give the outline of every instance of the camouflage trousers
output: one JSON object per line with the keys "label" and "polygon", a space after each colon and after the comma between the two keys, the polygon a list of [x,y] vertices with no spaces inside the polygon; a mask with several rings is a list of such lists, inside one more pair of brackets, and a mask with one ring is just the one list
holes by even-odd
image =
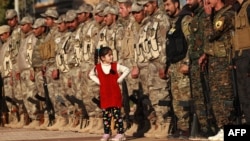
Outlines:
{"label": "camouflage trousers", "polygon": [[149,94],[148,79],[148,74],[149,72],[148,67],[148,63],[138,63],[139,71],[139,73],[140,71],[139,76],[137,80],[142,83],[142,86],[144,94]]}
{"label": "camouflage trousers", "polygon": [[171,85],[171,89],[173,100],[172,98],[174,112],[178,119],[177,124],[177,128],[186,131],[188,131],[189,127],[189,122],[190,116],[189,118],[190,112],[190,108],[191,104],[190,101],[191,97],[190,90],[190,80],[188,75],[186,75],[182,74],[179,70],[182,64],[180,63],[182,62],[178,62],[174,64],[171,64],[170,69]]}
{"label": "camouflage trousers", "polygon": [[[130,74],[125,78],[125,79],[127,83],[127,86],[129,95],[131,95],[133,92],[133,90],[137,90],[138,88],[138,79],[133,79]],[[130,59],[123,59],[120,63],[125,66],[129,68],[131,70],[133,66],[133,65]]]}
{"label": "camouflage trousers", "polygon": [[46,70],[46,75],[47,85],[49,93],[49,96],[53,105],[55,111],[55,115],[58,115],[58,113],[61,108],[60,106],[62,101],[61,100],[61,95],[60,86],[61,88],[60,83],[61,85],[60,80],[60,78],[55,80],[55,79],[52,78],[52,74],[53,70],[54,70],[58,69],[53,65],[49,66],[48,66]]}
{"label": "camouflage trousers", "polygon": [[170,107],[164,106],[158,106],[159,100],[164,100],[162,101],[169,100],[169,90],[169,79],[166,80],[159,77],[159,71],[157,67],[154,63],[150,62],[149,64],[148,71],[148,82],[149,94],[149,98],[154,109],[156,114],[156,123],[159,124],[163,123],[165,119],[163,117],[164,114],[168,112],[169,108]]}
{"label": "camouflage trousers", "polygon": [[233,90],[231,78],[231,71],[229,68],[228,58],[227,57],[221,58],[210,56],[209,57],[209,80],[211,95],[210,93],[211,98],[212,106],[216,119],[218,128],[223,128],[224,124],[225,125],[232,123],[232,119],[230,119],[233,109]]}
{"label": "camouflage trousers", "polygon": [[[17,80],[15,76],[16,75],[11,75],[13,76],[8,76],[4,77],[4,82],[3,80],[4,86],[4,92],[6,99],[7,107],[10,113],[9,120],[9,122],[12,122],[18,114],[20,114],[24,112],[24,108],[23,110],[24,105],[20,103],[17,102],[17,100],[22,100],[23,98],[21,91],[21,85],[20,80]],[[13,74],[15,74],[14,72]]]}
{"label": "camouflage trousers", "polygon": [[89,64],[90,63],[86,63],[85,62],[84,67],[82,70],[82,75],[81,88],[83,93],[82,94],[82,99],[88,113],[90,117],[100,117],[102,116],[102,112],[100,108],[92,101],[92,98],[98,98],[99,96],[99,85],[94,82],[94,81],[90,79],[88,75],[89,75],[89,71],[91,68],[89,67],[94,67]]}
{"label": "camouflage trousers", "polygon": [[35,112],[38,111],[38,110],[35,104],[33,104],[27,100],[29,99],[27,98],[34,98],[34,97],[36,93],[36,91],[35,82],[31,81],[30,78],[30,69],[25,69],[27,70],[23,70],[20,74],[21,84],[21,89],[23,97],[24,104],[28,114],[30,118],[34,119],[35,118],[34,115]]}
{"label": "camouflage trousers", "polygon": [[201,69],[198,63],[198,60],[192,60],[190,67],[190,80],[191,92],[192,100],[194,101],[193,105],[195,109],[194,113],[195,112],[196,113],[200,126],[200,130],[203,132],[207,132],[208,128],[207,130],[208,123],[207,125],[206,109],[204,101],[203,91],[200,77]]}

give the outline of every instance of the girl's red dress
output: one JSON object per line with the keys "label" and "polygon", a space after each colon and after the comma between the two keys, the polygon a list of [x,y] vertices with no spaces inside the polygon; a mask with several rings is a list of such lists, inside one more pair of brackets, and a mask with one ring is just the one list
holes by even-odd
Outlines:
{"label": "girl's red dress", "polygon": [[117,63],[113,62],[115,63],[111,63],[111,68],[113,73],[105,74],[102,69],[101,64],[97,64],[96,67],[96,69],[100,83],[100,107],[105,109],[111,107],[119,107],[119,109],[122,105],[122,99],[121,90],[117,81],[119,77],[119,75],[117,69]]}

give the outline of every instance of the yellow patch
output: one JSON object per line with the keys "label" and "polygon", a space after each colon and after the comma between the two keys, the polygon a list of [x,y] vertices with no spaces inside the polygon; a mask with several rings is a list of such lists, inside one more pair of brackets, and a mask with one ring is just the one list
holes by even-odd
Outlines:
{"label": "yellow patch", "polygon": [[224,21],[224,17],[220,18],[220,19],[216,21],[214,27],[215,25],[215,30],[222,30],[223,28]]}

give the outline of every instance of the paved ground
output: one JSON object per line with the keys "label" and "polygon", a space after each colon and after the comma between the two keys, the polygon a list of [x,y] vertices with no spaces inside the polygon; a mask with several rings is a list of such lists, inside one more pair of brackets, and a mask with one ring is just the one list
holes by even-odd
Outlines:
{"label": "paved ground", "polygon": [[[69,131],[48,131],[44,130],[28,129],[15,129],[0,127],[0,141],[99,141],[101,136],[101,135],[90,134],[73,132]],[[144,138],[139,138],[127,137],[127,140],[136,141],[181,141],[188,141],[186,140],[173,140],[175,139],[168,140],[167,138],[165,139]]]}

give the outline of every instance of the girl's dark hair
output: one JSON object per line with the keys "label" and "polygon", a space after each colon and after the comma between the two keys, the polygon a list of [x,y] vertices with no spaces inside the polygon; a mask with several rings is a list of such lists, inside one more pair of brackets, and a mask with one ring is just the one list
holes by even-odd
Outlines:
{"label": "girl's dark hair", "polygon": [[98,56],[101,60],[101,57],[106,55],[111,51],[113,50],[111,48],[106,46],[107,47],[101,47],[100,49],[96,49],[95,54],[95,59],[94,57],[95,61],[95,64],[99,63],[98,62]]}

